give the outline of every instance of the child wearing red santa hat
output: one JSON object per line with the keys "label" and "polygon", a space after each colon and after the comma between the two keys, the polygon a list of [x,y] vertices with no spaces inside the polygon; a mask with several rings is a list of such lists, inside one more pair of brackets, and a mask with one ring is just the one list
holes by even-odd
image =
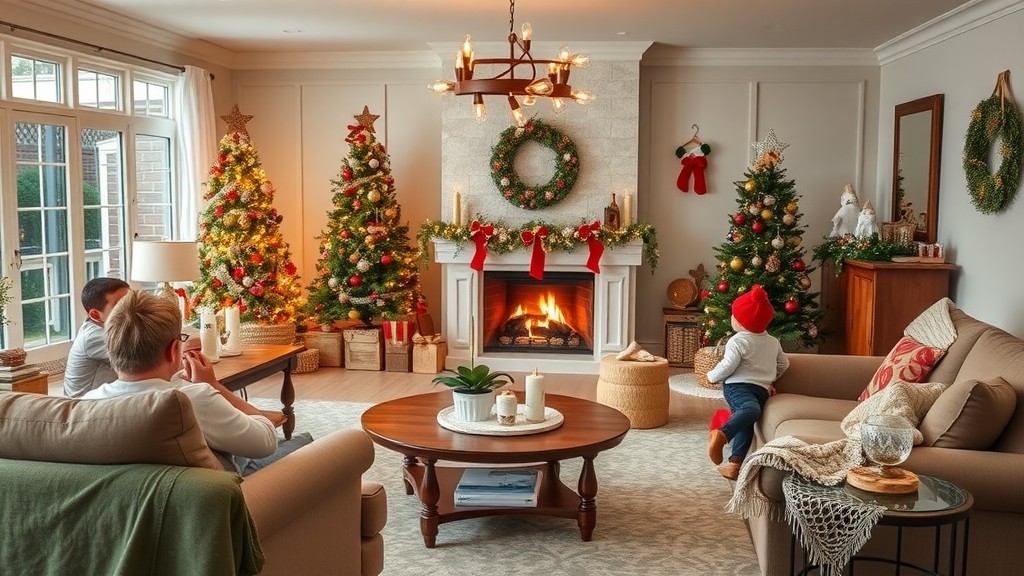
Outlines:
{"label": "child wearing red santa hat", "polygon": [[707,375],[709,382],[723,382],[723,393],[731,411],[728,421],[719,428],[709,431],[709,458],[717,465],[722,464],[724,448],[727,442],[732,441],[731,455],[726,464],[719,466],[719,471],[724,477],[735,480],[753,439],[753,429],[772,390],[772,384],[790,365],[778,339],[765,332],[775,313],[761,285],[753,285],[750,290],[733,301],[731,322],[735,334],[727,341],[722,359]]}

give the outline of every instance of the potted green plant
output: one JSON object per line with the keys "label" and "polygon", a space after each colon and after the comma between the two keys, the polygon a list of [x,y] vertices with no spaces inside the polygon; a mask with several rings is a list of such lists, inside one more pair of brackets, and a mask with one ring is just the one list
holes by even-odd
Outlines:
{"label": "potted green plant", "polygon": [[488,366],[484,365],[473,366],[471,362],[471,366],[460,366],[455,370],[446,369],[442,371],[454,376],[441,375],[433,379],[433,385],[441,384],[452,388],[456,418],[467,421],[481,421],[489,419],[494,402],[494,396],[495,390],[505,385],[514,383],[514,378],[509,374],[502,372],[492,372]]}

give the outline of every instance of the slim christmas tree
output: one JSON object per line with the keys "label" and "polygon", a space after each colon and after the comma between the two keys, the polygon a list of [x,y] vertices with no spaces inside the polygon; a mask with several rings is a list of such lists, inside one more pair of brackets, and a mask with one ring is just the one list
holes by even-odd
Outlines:
{"label": "slim christmas tree", "polygon": [[782,340],[795,340],[808,347],[816,342],[821,313],[816,302],[817,293],[808,292],[812,282],[807,274],[814,270],[803,259],[802,236],[805,226],[798,226],[800,215],[794,181],[785,179],[785,170],[779,167],[783,160],[782,150],[789,145],[780,143],[772,130],[764,140],[754,144],[757,156],[752,168],[745,173],[746,180],[736,182],[738,211],[731,217],[727,241],[715,248],[718,255],[717,278],[712,281],[710,290],[702,291],[704,312],[701,323],[703,340],[711,345],[732,332],[730,319],[731,301],[757,283],[764,288],[776,312],[767,332]]}
{"label": "slim christmas tree", "polygon": [[350,133],[345,140],[350,147],[348,156],[344,159],[338,179],[332,180],[333,205],[326,228],[320,236],[320,256],[316,265],[318,276],[309,287],[309,308],[320,323],[332,323],[338,320],[357,320],[370,325],[374,318],[395,319],[411,314],[419,296],[418,272],[413,260],[416,250],[409,244],[408,225],[401,223],[401,211],[397,199],[388,156],[383,145],[376,140],[373,123],[380,116],[371,114],[365,106],[362,114],[354,115],[359,123],[349,126]]}
{"label": "slim christmas tree", "polygon": [[231,114],[220,117],[228,123],[228,132],[220,139],[218,159],[211,169],[204,196],[207,204],[200,217],[198,238],[201,267],[200,280],[194,284],[194,298],[197,306],[211,306],[216,309],[234,305],[239,305],[242,320],[278,324],[294,320],[301,303],[301,286],[289,253],[289,246],[282,238],[279,226],[283,218],[273,206],[274,189],[263,170],[257,153],[250,141],[245,125],[253,116],[240,114],[236,105]]}

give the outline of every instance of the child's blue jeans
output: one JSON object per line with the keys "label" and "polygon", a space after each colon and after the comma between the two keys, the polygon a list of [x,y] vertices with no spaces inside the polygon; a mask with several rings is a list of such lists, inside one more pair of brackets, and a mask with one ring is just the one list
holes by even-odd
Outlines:
{"label": "child's blue jeans", "polygon": [[769,396],[769,391],[761,386],[749,383],[725,383],[722,391],[731,411],[731,417],[720,429],[731,442],[732,461],[741,461],[745,458],[753,440],[753,426],[759,419],[763,408]]}

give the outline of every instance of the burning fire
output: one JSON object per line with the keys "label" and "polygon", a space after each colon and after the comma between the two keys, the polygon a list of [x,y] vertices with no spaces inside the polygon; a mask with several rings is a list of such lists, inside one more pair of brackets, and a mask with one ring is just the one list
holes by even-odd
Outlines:
{"label": "burning fire", "polygon": [[509,317],[509,319],[526,316],[530,318],[525,322],[525,326],[530,332],[530,336],[534,338],[533,328],[537,327],[542,328],[549,328],[549,322],[553,321],[565,324],[566,320],[564,315],[558,305],[553,293],[548,292],[545,294],[541,294],[538,299],[538,306],[539,312],[524,309],[522,304],[519,304],[516,309]]}

